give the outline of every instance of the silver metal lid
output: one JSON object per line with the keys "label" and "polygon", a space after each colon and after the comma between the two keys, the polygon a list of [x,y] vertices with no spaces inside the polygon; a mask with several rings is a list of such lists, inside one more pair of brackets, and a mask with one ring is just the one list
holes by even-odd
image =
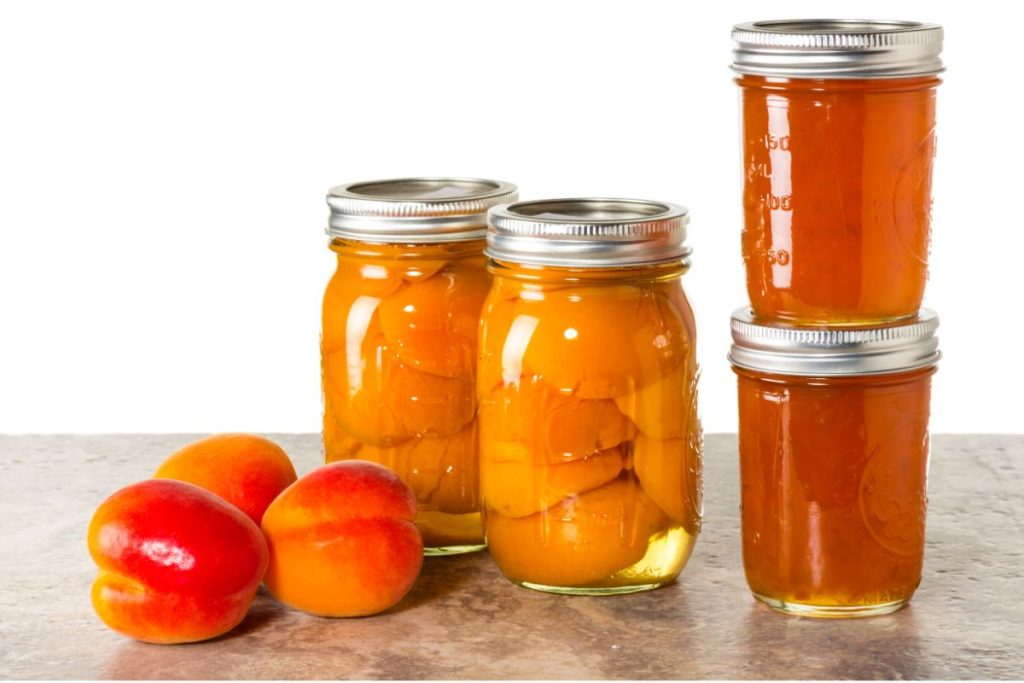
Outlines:
{"label": "silver metal lid", "polygon": [[381,243],[433,243],[480,239],[485,237],[488,209],[496,205],[516,200],[518,196],[517,186],[509,183],[487,179],[419,177],[353,183],[332,188],[326,197],[331,212],[326,233],[335,237]]}
{"label": "silver metal lid", "polygon": [[731,322],[733,343],[728,359],[736,366],[756,371],[801,376],[836,376],[892,373],[934,366],[940,358],[936,333],[940,321],[933,311],[925,309],[912,321],[870,328],[798,328],[789,326],[758,324],[749,308],[741,308],[734,312]]}
{"label": "silver metal lid", "polygon": [[732,37],[735,42],[733,70],[748,75],[805,78],[889,78],[934,75],[944,70],[939,56],[942,48],[943,30],[939,25],[908,21],[811,19],[807,20],[773,20],[744,23],[734,27]]}
{"label": "silver metal lid", "polygon": [[525,264],[570,267],[610,267],[649,264],[687,258],[692,251],[685,244],[688,209],[673,204],[645,200],[601,198],[568,198],[524,202],[496,207],[490,210],[485,254],[494,259]]}

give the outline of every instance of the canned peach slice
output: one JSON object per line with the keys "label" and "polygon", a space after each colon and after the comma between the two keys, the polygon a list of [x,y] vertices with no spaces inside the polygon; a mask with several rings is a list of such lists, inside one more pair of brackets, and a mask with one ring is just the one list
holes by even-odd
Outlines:
{"label": "canned peach slice", "polygon": [[640,561],[647,551],[650,536],[668,524],[666,516],[632,480],[619,478],[608,484],[568,499],[546,511],[525,517],[514,518],[496,514],[487,514],[487,535],[490,551],[505,574],[513,580],[543,585],[568,587],[594,584]]}
{"label": "canned peach slice", "polygon": [[699,529],[700,511],[699,487],[700,475],[699,450],[692,445],[687,438],[657,439],[639,433],[633,442],[633,468],[643,490],[673,521],[682,525],[688,533],[695,536]]}
{"label": "canned peach slice", "polygon": [[619,447],[602,450],[582,459],[554,465],[537,465],[523,444],[498,441],[482,443],[481,484],[482,495],[487,509],[509,517],[524,517],[551,507],[574,495],[596,488],[616,478],[623,468],[623,459]]}
{"label": "canned peach slice", "polygon": [[610,399],[581,399],[571,394],[558,391],[546,383],[522,378],[518,385],[510,384],[499,388],[480,401],[479,409],[481,416],[487,416],[488,432],[485,439],[522,443],[535,464],[553,464],[582,459],[596,452],[615,447],[635,434],[635,428]]}
{"label": "canned peach slice", "polygon": [[371,323],[375,323],[379,331],[379,323],[375,314],[382,299],[381,296],[361,291],[360,284],[347,282],[346,278],[336,274],[330,282],[325,292],[322,304],[322,328],[321,345],[324,351],[331,351],[345,348],[351,339],[357,347],[364,346],[364,342],[373,335],[366,334]]}
{"label": "canned peach slice", "polygon": [[442,272],[404,287],[392,295],[383,299],[379,307],[381,325],[385,338],[399,360],[418,370],[445,377],[474,376],[476,357],[476,337],[480,312],[488,288],[487,273],[468,269],[457,274]]}
{"label": "canned peach slice", "polygon": [[692,377],[688,377],[685,363],[671,373],[633,391],[614,399],[616,406],[634,422],[642,433],[657,439],[679,438],[684,436],[687,426],[687,407],[688,399],[695,391],[695,387],[688,386],[693,382]]}
{"label": "canned peach slice", "polygon": [[448,261],[442,260],[430,260],[419,258],[405,263],[401,273],[403,280],[409,283],[417,283],[432,277],[448,264]]}
{"label": "canned peach slice", "polygon": [[437,510],[425,509],[421,507],[418,511],[415,520],[416,526],[420,531],[426,547],[437,547],[471,545],[478,545],[482,543],[481,519],[480,513],[475,511],[463,514],[449,514]]}
{"label": "canned peach slice", "polygon": [[[357,295],[373,296],[382,298],[390,295],[397,291],[404,283],[403,276],[403,269],[396,263],[384,260],[352,259],[341,265],[332,279],[337,281],[337,285],[350,291]],[[329,288],[334,283],[329,283]]]}
{"label": "canned peach slice", "polygon": [[479,476],[480,465],[478,451],[477,425],[475,421],[449,439],[449,443],[442,455],[438,485],[429,499],[428,503],[442,513],[456,515],[480,513]]}
{"label": "canned peach slice", "polygon": [[447,378],[420,372],[399,362],[382,341],[372,346],[379,347],[379,352],[372,355],[350,354],[344,349],[327,354],[324,361],[325,389],[340,424],[345,431],[363,443],[377,445],[392,445],[416,435],[445,436],[455,434],[474,417],[475,399],[472,380],[468,378]]}
{"label": "canned peach slice", "polygon": [[352,458],[359,451],[362,445],[341,427],[329,402],[325,407],[324,414],[323,444],[325,463]]}
{"label": "canned peach slice", "polygon": [[628,393],[634,386],[647,384],[668,373],[682,362],[687,347],[685,330],[665,298],[650,290],[632,286],[573,287],[546,293],[544,301],[521,301],[517,309],[520,315],[531,314],[540,320],[525,348],[523,362],[554,387],[574,392],[582,398],[611,398]]}
{"label": "canned peach slice", "polygon": [[510,339],[510,333],[516,320],[516,298],[507,293],[513,289],[507,285],[500,285],[501,280],[496,280],[494,286],[484,305],[481,316],[488,323],[481,329],[477,383],[482,398],[505,383],[506,378],[510,381],[518,381],[520,377],[531,374],[531,370],[523,365],[523,351],[536,323],[527,319],[517,325],[516,331]]}
{"label": "canned peach slice", "polygon": [[471,424],[452,436],[412,438],[391,446],[364,445],[358,452],[358,458],[382,464],[397,473],[411,488],[420,503],[431,502],[442,511],[457,514],[476,511],[476,481],[477,477],[475,424]]}

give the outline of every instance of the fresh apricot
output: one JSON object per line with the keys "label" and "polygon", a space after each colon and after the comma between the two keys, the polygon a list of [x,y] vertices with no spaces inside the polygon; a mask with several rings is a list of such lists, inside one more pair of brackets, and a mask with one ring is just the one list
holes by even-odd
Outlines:
{"label": "fresh apricot", "polygon": [[92,588],[92,603],[97,614],[111,629],[135,639],[156,643],[182,643],[210,639],[229,631],[243,619],[252,602],[268,564],[268,548],[259,527],[246,514],[223,499],[193,484],[168,479],[150,479],[121,489],[105,500],[94,513],[88,532],[88,550],[100,570]]}
{"label": "fresh apricot", "polygon": [[552,464],[585,458],[599,451],[614,447],[631,437],[635,430],[630,420],[621,413],[612,399],[582,399],[566,391],[559,391],[544,381],[523,378],[520,382],[499,387],[485,397],[481,397],[478,410],[485,441],[497,440],[522,443],[537,464],[546,463]]}
{"label": "fresh apricot", "polygon": [[699,444],[699,436],[688,438],[656,439],[639,433],[633,443],[633,468],[643,490],[672,520],[683,525],[688,533],[695,536],[699,529],[701,510],[701,466]]}
{"label": "fresh apricot", "polygon": [[244,512],[258,525],[267,507],[278,494],[297,479],[295,470],[285,451],[268,439],[250,434],[218,434],[201,439],[186,445],[167,458],[155,472],[154,477],[184,481],[197,485],[223,498]]}
{"label": "fresh apricot", "polygon": [[618,447],[601,450],[582,459],[553,465],[538,465],[523,444],[498,441],[489,441],[482,444],[481,483],[482,498],[487,509],[508,517],[523,517],[546,509],[572,496],[600,486],[616,478],[623,468],[623,457]]}
{"label": "fresh apricot", "polygon": [[421,569],[423,546],[421,536],[414,523],[416,503],[413,493],[393,472],[378,464],[359,460],[347,460],[324,465],[302,477],[279,496],[266,511],[262,527],[270,546],[270,563],[265,579],[266,588],[283,603],[314,614],[335,617],[361,616],[380,612],[396,604],[411,588]]}
{"label": "fresh apricot", "polygon": [[650,536],[668,525],[668,518],[632,480],[620,478],[605,485],[570,498],[543,512],[516,518],[488,512],[486,519],[487,538],[490,552],[507,577],[515,581],[551,586],[568,587],[596,584],[640,561],[647,552]]}

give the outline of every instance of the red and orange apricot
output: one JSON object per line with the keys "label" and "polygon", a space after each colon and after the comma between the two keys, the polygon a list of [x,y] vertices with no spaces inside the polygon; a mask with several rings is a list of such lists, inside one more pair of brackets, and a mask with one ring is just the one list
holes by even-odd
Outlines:
{"label": "red and orange apricot", "polygon": [[267,544],[258,526],[241,510],[215,495],[191,483],[162,479],[150,479],[121,489],[105,500],[95,512],[88,530],[88,548],[100,571],[92,587],[92,603],[97,614],[110,628],[132,638],[153,643],[182,643],[211,639],[233,629],[247,613],[268,564]]}
{"label": "red and orange apricot", "polygon": [[275,497],[297,479],[293,465],[284,450],[268,439],[251,434],[218,434],[198,440],[183,447],[167,458],[156,471],[154,477],[184,481],[197,485],[223,498],[245,512],[256,524],[260,523],[264,512]]}
{"label": "red and orange apricot", "polygon": [[275,500],[264,515],[262,527],[270,546],[270,563],[265,579],[266,588],[282,603],[317,615],[335,617],[363,616],[380,612],[396,604],[411,588],[421,569],[423,546],[421,535],[414,524],[416,502],[413,492],[391,471],[377,463],[355,460],[325,464],[302,477]]}

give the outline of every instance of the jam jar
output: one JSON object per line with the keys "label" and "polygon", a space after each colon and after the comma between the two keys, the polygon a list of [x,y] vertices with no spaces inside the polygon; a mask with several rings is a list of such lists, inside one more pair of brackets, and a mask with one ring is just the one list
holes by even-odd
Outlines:
{"label": "jam jar", "polygon": [[426,554],[452,554],[484,548],[478,485],[476,366],[479,315],[490,284],[483,254],[487,208],[517,199],[516,187],[500,181],[456,178],[409,178],[349,184],[331,189],[328,195],[330,245],[338,265],[325,290],[322,312],[321,358],[323,401],[323,446],[325,461],[355,458],[377,462],[395,471],[412,489],[418,501],[417,525],[422,534]]}
{"label": "jam jar", "polygon": [[801,324],[873,325],[917,315],[926,283],[930,232],[932,165],[935,149],[935,91],[940,82],[942,34],[940,26],[912,22],[813,20],[752,22],[734,27],[734,68],[741,91],[744,182],[744,227],[742,243],[750,302],[757,317]]}
{"label": "jam jar", "polygon": [[681,283],[691,252],[684,244],[687,210],[660,202],[614,199],[564,199],[524,202],[491,209],[486,251],[493,282],[482,312],[478,388],[482,494],[488,550],[506,577],[519,585],[543,591],[573,594],[616,594],[652,589],[673,580],[687,561],[699,531],[701,515],[701,429],[697,414],[695,322]]}
{"label": "jam jar", "polygon": [[857,617],[890,613],[907,604],[921,580],[924,549],[929,447],[928,427],[931,381],[938,359],[935,315],[926,310],[909,322],[859,329],[809,329],[757,324],[748,309],[740,309],[732,318],[733,345],[730,358],[738,378],[743,561],[748,585],[757,599],[782,612],[813,617]]}

